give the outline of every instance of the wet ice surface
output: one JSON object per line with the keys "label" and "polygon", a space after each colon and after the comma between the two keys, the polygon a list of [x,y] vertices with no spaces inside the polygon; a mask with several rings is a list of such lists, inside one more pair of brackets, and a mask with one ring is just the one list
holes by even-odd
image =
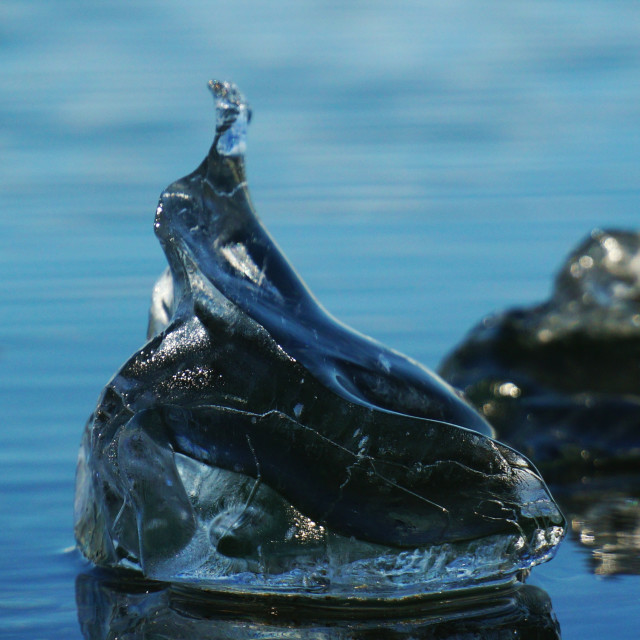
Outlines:
{"label": "wet ice surface", "polygon": [[182,581],[233,592],[283,593],[362,598],[404,597],[514,579],[517,573],[551,558],[564,533],[564,520],[534,467],[518,453],[491,439],[491,427],[450,387],[418,363],[339,324],[314,299],[255,216],[248,193],[243,154],[250,108],[235,86],[212,81],[216,110],[216,133],[209,155],[196,171],[169,186],[160,198],[154,227],[170,266],[154,288],[147,344],[132,356],[107,385],[85,431],[78,467],[75,532],[81,551],[99,566],[132,568],[156,579]]}

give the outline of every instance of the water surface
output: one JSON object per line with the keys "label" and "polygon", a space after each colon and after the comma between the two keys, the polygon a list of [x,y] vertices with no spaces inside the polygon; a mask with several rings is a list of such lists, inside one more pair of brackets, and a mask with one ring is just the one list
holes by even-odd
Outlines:
{"label": "water surface", "polygon": [[[214,116],[205,82],[211,77],[233,79],[249,97],[255,112],[249,137],[248,170],[255,204],[265,224],[323,304],[341,320],[433,367],[476,321],[489,311],[543,299],[565,252],[594,227],[636,227],[640,190],[640,8],[633,1],[543,2],[429,2],[276,3],[151,1],[98,3],[4,0],[0,8],[0,167],[1,263],[0,368],[3,420],[0,432],[0,549],[0,626],[10,638],[80,638],[73,582],[86,568],[72,550],[73,475],[81,430],[103,384],[144,339],[149,290],[165,263],[151,227],[159,191],[199,163],[210,143]],[[534,572],[530,582],[548,592],[565,638],[635,637],[640,617],[639,575],[596,576],[590,548],[569,537],[554,561]]]}

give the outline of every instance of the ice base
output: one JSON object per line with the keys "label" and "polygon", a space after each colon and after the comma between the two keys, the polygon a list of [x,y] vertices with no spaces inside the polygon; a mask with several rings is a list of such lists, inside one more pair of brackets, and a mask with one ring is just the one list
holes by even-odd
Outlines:
{"label": "ice base", "polygon": [[[406,550],[368,543],[336,534],[309,519],[266,485],[246,475],[206,465],[181,454],[174,454],[175,465],[196,517],[196,530],[190,542],[172,557],[157,560],[141,546],[138,558],[129,552],[113,565],[141,572],[152,579],[182,583],[220,592],[262,595],[300,595],[310,597],[365,600],[370,599],[398,600],[475,587],[486,587],[513,582],[519,573],[550,559],[563,536],[563,527],[553,527],[535,530],[528,540],[521,535],[493,535],[478,539],[433,545]],[[224,545],[232,555],[220,552]]]}

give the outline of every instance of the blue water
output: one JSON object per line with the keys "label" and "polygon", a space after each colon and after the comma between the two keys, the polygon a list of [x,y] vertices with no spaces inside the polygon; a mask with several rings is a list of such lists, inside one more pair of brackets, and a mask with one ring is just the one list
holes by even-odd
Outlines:
{"label": "blue water", "polygon": [[[594,227],[638,228],[640,193],[640,6],[635,0],[525,1],[336,2],[156,1],[3,0],[0,6],[0,208],[3,232],[0,237],[0,394],[3,416],[0,431],[0,627],[8,638],[80,638],[74,591],[75,576],[87,568],[72,550],[73,473],[81,429],[105,381],[143,341],[151,285],[165,264],[151,226],[160,189],[197,166],[210,144],[214,115],[205,82],[212,77],[235,80],[255,108],[249,136],[248,169],[254,201],[263,221],[323,304],[341,320],[433,367],[486,312],[543,299],[563,255]],[[548,592],[565,638],[637,638],[640,621],[640,576],[597,577],[590,571],[589,549],[568,538],[554,561],[534,571],[531,581]]]}

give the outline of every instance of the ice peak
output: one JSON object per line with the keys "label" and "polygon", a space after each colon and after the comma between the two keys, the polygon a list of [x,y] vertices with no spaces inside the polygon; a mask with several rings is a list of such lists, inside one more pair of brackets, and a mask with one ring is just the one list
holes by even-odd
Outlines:
{"label": "ice peak", "polygon": [[229,156],[243,155],[246,149],[246,140],[247,126],[251,118],[251,110],[246,100],[234,83],[210,80],[207,87],[213,92],[216,111],[216,129],[215,148],[220,155]]}

